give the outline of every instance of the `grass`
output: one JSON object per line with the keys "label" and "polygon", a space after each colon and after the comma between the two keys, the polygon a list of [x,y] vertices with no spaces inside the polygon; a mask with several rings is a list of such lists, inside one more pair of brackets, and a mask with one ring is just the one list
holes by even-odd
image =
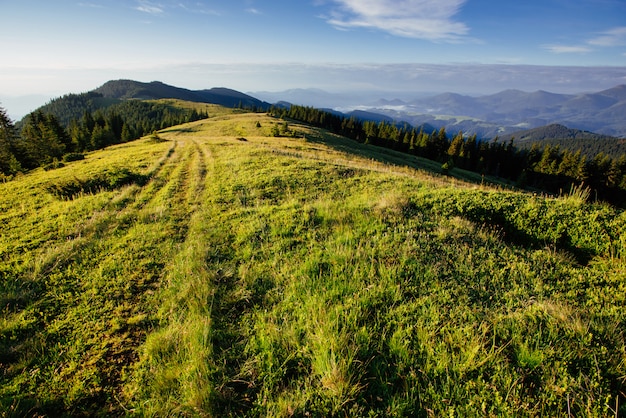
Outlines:
{"label": "grass", "polygon": [[[508,190],[469,177],[440,175],[440,165],[418,158],[355,143],[323,131],[289,122],[294,137],[271,137],[273,126],[285,122],[257,114],[209,112],[211,119],[159,131],[160,143],[146,139],[96,152],[51,171],[39,170],[0,186],[0,307],[0,407],[3,415],[272,416],[620,416],[625,414],[626,347],[625,340],[626,214],[608,206],[587,204],[575,194],[552,199]],[[61,194],[53,191],[74,183],[99,185]]]}

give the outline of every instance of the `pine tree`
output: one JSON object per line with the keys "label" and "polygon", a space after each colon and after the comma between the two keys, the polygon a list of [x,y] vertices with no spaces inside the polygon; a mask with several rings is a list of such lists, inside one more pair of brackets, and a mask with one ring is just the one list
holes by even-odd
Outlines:
{"label": "pine tree", "polygon": [[78,123],[74,118],[70,123],[68,130],[69,135],[72,143],[72,147],[74,151],[81,152],[86,150],[89,146],[91,134],[82,123]]}
{"label": "pine tree", "polygon": [[122,128],[121,139],[122,142],[127,142],[133,140],[134,138],[133,134],[131,130],[128,125],[129,124],[124,123]]}
{"label": "pine tree", "polygon": [[560,163],[560,149],[559,145],[555,146],[546,145],[543,150],[541,158],[537,166],[537,171],[547,174],[557,174]]}
{"label": "pine tree", "polygon": [[622,177],[620,169],[617,160],[612,160],[610,165],[607,171],[606,178],[606,185],[612,188],[617,187],[621,183]]}
{"label": "pine tree", "polygon": [[100,124],[96,124],[92,133],[90,142],[92,150],[101,149],[115,142],[115,137],[112,131],[108,125],[100,126]]}
{"label": "pine tree", "polygon": [[28,168],[32,168],[52,162],[56,159],[60,159],[68,149],[71,143],[69,136],[53,115],[46,115],[40,110],[30,114],[22,131],[22,136],[26,153],[26,159],[25,163]]}
{"label": "pine tree", "polygon": [[15,154],[17,135],[14,124],[7,114],[4,108],[0,107],[0,177],[3,175],[11,175],[15,174],[21,170],[21,165]]}
{"label": "pine tree", "polygon": [[461,152],[461,156],[463,157],[464,163],[464,168],[473,169],[476,163],[477,147],[477,136],[478,135],[474,134],[464,143],[463,148]]}
{"label": "pine tree", "polygon": [[464,143],[463,135],[460,131],[454,138],[450,144],[447,151],[448,156],[452,157],[453,159],[460,156],[463,149]]}

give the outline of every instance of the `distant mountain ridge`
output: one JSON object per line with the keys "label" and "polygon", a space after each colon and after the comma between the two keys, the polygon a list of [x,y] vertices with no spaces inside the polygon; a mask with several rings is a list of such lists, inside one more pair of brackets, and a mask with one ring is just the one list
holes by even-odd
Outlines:
{"label": "distant mountain ridge", "polygon": [[522,148],[531,148],[534,144],[538,144],[542,149],[544,145],[558,146],[562,149],[567,149],[573,151],[580,150],[582,154],[589,158],[593,158],[601,152],[613,158],[618,159],[621,155],[626,154],[626,139],[621,139],[610,136],[595,133],[576,129],[572,129],[559,124],[549,125],[522,131],[515,132],[511,134],[503,136],[502,139],[506,141],[513,139],[516,146]]}
{"label": "distant mountain ridge", "polygon": [[[572,94],[558,94],[540,90],[530,93],[517,90],[505,90],[495,94],[475,97],[453,93],[445,93],[411,100],[391,99],[370,100],[371,104],[343,108],[324,106],[334,113],[363,120],[400,124],[408,123],[415,127],[423,127],[426,133],[445,126],[448,135],[461,131],[467,135],[476,134],[479,139],[490,139],[497,136],[504,139],[515,137],[515,143],[523,147],[542,141],[546,144],[557,144],[569,149],[581,149],[589,156],[601,151],[614,156],[626,153],[626,141],[609,136],[626,137],[626,85],[620,85],[613,88],[594,93]],[[272,104],[247,94],[227,88],[215,88],[200,90],[193,90],[172,86],[159,81],[145,82],[121,79],[109,81],[92,91],[78,95],[70,94],[54,100],[40,108],[44,113],[52,113],[65,125],[71,120],[80,118],[85,110],[103,109],[129,99],[147,100],[168,98],[233,107],[240,106],[267,110]],[[295,89],[282,92],[304,102],[307,96],[312,100],[335,100],[342,96],[312,89]],[[277,106],[289,106],[289,102],[273,101]],[[356,100],[357,96],[346,96],[345,100]]]}
{"label": "distant mountain ridge", "polygon": [[626,85],[620,85],[613,88],[594,93],[568,94],[558,94],[540,90],[529,93],[518,90],[506,90],[495,94],[476,97],[449,93],[408,101],[393,100],[393,105],[380,104],[371,106],[366,110],[385,114],[397,120],[401,119],[413,124],[429,123],[446,127],[450,130],[462,130],[467,133],[475,133],[481,137],[488,138],[521,130],[525,128],[529,129],[556,123],[580,130],[618,137],[626,137]]}
{"label": "distant mountain ridge", "polygon": [[92,91],[101,94],[106,98],[119,99],[123,100],[128,99],[145,99],[143,100],[169,98],[196,102],[217,104],[228,107],[234,107],[238,106],[264,108],[269,108],[270,104],[238,91],[221,87],[201,90],[190,90],[173,86],[157,81],[147,83],[130,80],[113,80]]}
{"label": "distant mountain ridge", "polygon": [[576,129],[572,129],[560,124],[551,124],[549,125],[540,127],[516,132],[502,137],[505,141],[509,138],[513,138],[517,143],[539,141],[554,138],[592,140],[614,140],[618,139],[614,137]]}
{"label": "distant mountain ridge", "polygon": [[[97,88],[86,93],[70,94],[54,99],[37,109],[45,113],[53,114],[65,127],[74,119],[79,120],[87,109],[92,112],[120,105],[129,100],[144,100],[175,99],[200,103],[214,104],[232,108],[239,106],[252,109],[270,109],[270,104],[238,91],[221,87],[195,91],[173,86],[157,81],[147,83],[124,79],[109,81]],[[20,126],[21,121],[16,124]]]}

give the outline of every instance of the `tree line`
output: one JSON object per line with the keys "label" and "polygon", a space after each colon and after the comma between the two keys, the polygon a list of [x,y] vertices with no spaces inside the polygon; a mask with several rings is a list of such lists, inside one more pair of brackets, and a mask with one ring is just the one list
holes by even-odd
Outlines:
{"label": "tree line", "polygon": [[136,100],[132,100],[117,104],[105,109],[97,109],[94,113],[89,109],[85,110],[80,118],[72,118],[65,127],[53,113],[45,113],[40,109],[27,115],[17,127],[6,113],[5,109],[0,106],[0,178],[7,178],[21,172],[42,166],[47,166],[76,154],[99,149],[112,145],[130,141],[154,131],[208,117],[207,112],[178,108],[158,103],[149,103]]}
{"label": "tree line", "polygon": [[553,193],[569,192],[573,187],[590,187],[594,197],[622,207],[626,206],[626,153],[615,159],[600,152],[591,159],[579,151],[564,150],[558,145],[540,145],[536,142],[529,150],[516,147],[513,139],[504,142],[498,138],[488,141],[478,140],[476,135],[466,136],[460,132],[450,138],[444,128],[428,132],[405,123],[399,124],[384,122],[365,121],[311,107],[293,105],[288,108],[272,107],[269,113],[276,117],[288,118],[326,129],[359,142],[383,147],[441,162],[444,171],[457,167],[482,174],[506,179],[520,187],[538,189]]}

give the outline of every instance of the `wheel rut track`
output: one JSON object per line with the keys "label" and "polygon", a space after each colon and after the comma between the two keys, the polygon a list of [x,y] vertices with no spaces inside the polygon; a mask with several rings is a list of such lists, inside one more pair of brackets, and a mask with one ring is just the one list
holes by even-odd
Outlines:
{"label": "wheel rut track", "polygon": [[[198,144],[181,144],[176,140],[149,172],[149,181],[144,185],[120,189],[111,200],[86,221],[78,225],[75,233],[66,242],[60,242],[57,248],[46,250],[43,262],[33,270],[33,279],[43,280],[50,275],[60,275],[77,260],[92,264],[94,269],[108,257],[108,249],[116,245],[116,240],[126,241],[134,239],[133,230],[164,222],[171,226],[156,241],[173,239],[169,231],[173,230],[179,241],[184,240],[193,207],[188,200],[202,190],[206,173],[204,155]],[[118,399],[123,398],[121,394],[123,365],[129,366],[137,360],[137,349],[145,339],[148,330],[145,326],[133,327],[124,327],[119,331],[110,331],[108,324],[97,318],[85,318],[86,323],[93,322],[93,340],[108,340],[106,349],[88,343],[80,363],[96,362],[101,390],[92,396],[82,399],[68,409],[56,407],[58,412],[64,411],[74,413],[82,409],[95,410],[107,410],[110,415],[123,415],[124,408]],[[152,290],[158,287],[163,275],[163,263],[158,260],[152,260],[150,254],[133,254],[129,251],[126,262],[149,266],[146,272],[150,276],[133,283],[124,283],[131,293],[115,303],[110,300],[86,299],[75,292],[85,284],[85,279],[67,277],[65,282],[55,284],[55,288],[43,289],[40,299],[33,301],[37,305],[50,307],[39,321],[37,328],[45,331],[37,339],[51,343],[47,328],[61,324],[71,335],[73,326],[83,327],[85,323],[73,325],[68,320],[68,312],[87,302],[104,317],[111,317],[111,311],[117,304],[133,306],[146,306]],[[125,323],[130,317],[142,313],[135,311],[121,311],[117,319]],[[78,297],[72,300],[59,299],[63,288]],[[65,367],[59,364],[54,367],[60,371]],[[99,336],[102,329],[107,334]],[[16,346],[8,349],[21,350]],[[25,308],[34,308],[32,303]]]}

